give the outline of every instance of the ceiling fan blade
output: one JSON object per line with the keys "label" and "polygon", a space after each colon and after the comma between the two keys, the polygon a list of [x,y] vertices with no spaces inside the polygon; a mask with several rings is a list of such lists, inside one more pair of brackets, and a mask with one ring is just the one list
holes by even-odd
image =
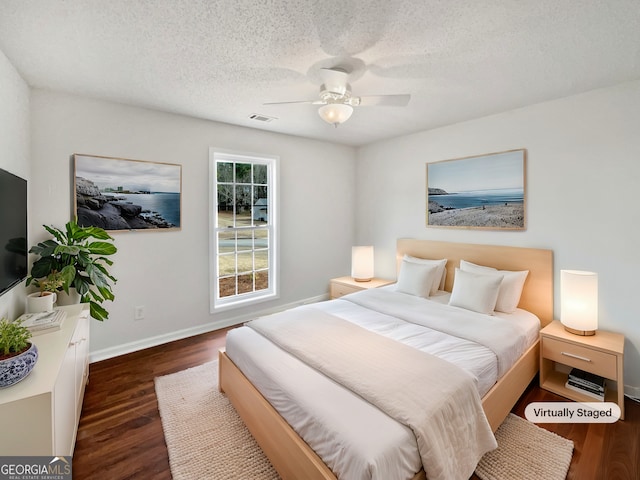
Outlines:
{"label": "ceiling fan blade", "polygon": [[342,95],[346,92],[347,88],[348,75],[343,69],[321,68],[319,73],[326,90]]}
{"label": "ceiling fan blade", "polygon": [[263,105],[274,105],[293,104],[310,104],[319,105],[327,103],[321,100],[309,100],[307,101],[295,101],[275,102],[271,102],[263,103]]}
{"label": "ceiling fan blade", "polygon": [[379,95],[365,96],[359,97],[359,106],[405,106],[410,102],[411,95],[407,94],[398,94],[396,95]]}

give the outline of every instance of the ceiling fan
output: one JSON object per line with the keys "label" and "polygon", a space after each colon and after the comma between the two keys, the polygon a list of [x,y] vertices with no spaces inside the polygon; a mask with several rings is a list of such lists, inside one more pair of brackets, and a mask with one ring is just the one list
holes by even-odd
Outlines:
{"label": "ceiling fan", "polygon": [[306,104],[321,105],[318,112],[322,119],[336,127],[350,118],[354,106],[406,106],[410,99],[410,94],[359,96],[353,96],[348,80],[349,75],[347,71],[339,67],[320,68],[319,73],[322,83],[320,90],[319,99],[306,101],[272,102],[263,105],[292,104]]}

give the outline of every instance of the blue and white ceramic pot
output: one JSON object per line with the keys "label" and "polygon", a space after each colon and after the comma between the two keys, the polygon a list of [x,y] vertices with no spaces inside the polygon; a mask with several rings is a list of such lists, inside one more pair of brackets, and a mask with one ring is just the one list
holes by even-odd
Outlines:
{"label": "blue and white ceramic pot", "polygon": [[23,352],[15,356],[0,361],[0,388],[8,387],[24,379],[32,370],[35,365],[38,358],[38,351],[36,345],[31,343],[29,348]]}

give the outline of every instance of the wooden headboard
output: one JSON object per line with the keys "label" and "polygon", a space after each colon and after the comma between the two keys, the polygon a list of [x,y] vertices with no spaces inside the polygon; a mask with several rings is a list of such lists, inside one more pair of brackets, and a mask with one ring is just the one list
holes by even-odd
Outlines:
{"label": "wooden headboard", "polygon": [[433,259],[448,258],[445,290],[452,291],[455,269],[459,265],[461,259],[481,265],[489,266],[502,270],[510,270],[514,271],[529,270],[519,305],[518,306],[533,313],[538,316],[543,327],[553,320],[553,250],[490,245],[471,244],[403,238],[397,240],[397,252],[398,272],[402,257],[406,254],[420,258]]}

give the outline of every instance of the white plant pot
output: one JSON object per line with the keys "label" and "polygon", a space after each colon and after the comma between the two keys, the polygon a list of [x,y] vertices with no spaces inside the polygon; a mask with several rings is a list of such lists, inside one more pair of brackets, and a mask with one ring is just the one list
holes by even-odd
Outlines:
{"label": "white plant pot", "polygon": [[80,303],[81,297],[75,288],[69,288],[69,295],[64,291],[57,292],[57,306],[62,306],[78,304]]}
{"label": "white plant pot", "polygon": [[57,294],[53,292],[43,292],[41,297],[41,292],[38,292],[27,295],[26,302],[26,313],[35,313],[52,311],[55,303],[57,299]]}

